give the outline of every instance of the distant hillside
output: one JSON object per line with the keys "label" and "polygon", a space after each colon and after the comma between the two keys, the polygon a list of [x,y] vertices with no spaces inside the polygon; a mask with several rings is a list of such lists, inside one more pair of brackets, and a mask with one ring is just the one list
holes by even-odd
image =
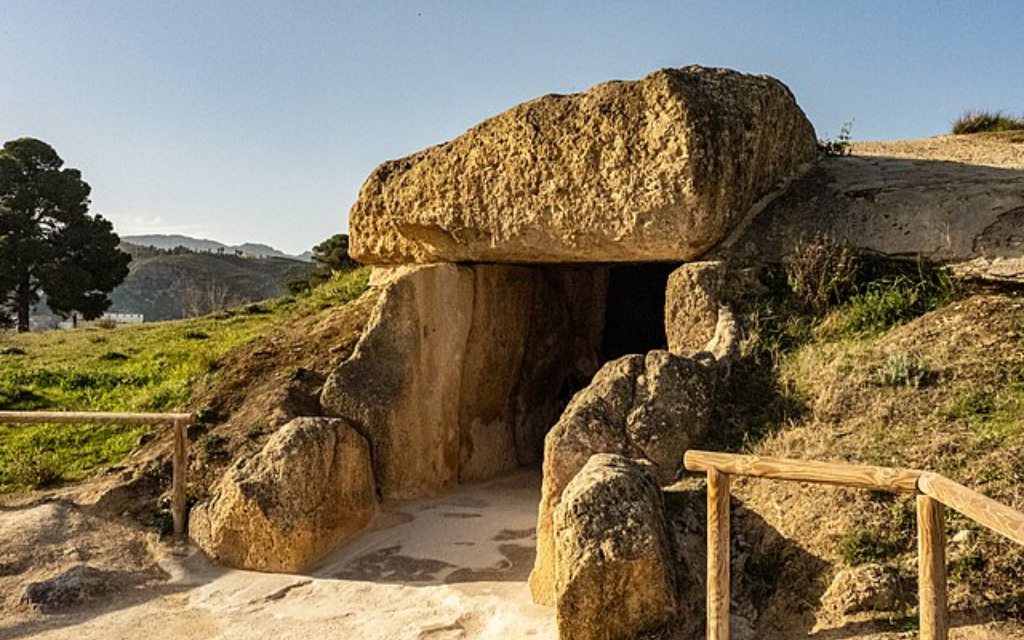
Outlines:
{"label": "distant hillside", "polygon": [[268,245],[256,243],[245,243],[238,245],[229,245],[213,240],[194,238],[188,236],[173,234],[152,234],[150,235],[122,236],[121,240],[126,243],[143,247],[153,247],[158,249],[171,250],[181,247],[198,252],[207,252],[231,254],[239,252],[245,257],[262,258],[276,257],[281,258],[291,258],[309,262],[312,254],[308,251],[296,256],[290,255]]}
{"label": "distant hillside", "polygon": [[309,263],[290,258],[271,257],[265,258],[242,257],[231,253],[200,253],[186,252],[174,254],[137,246],[123,242],[121,248],[133,255],[129,276],[111,295],[111,312],[144,314],[147,321],[176,319],[203,314],[223,307],[284,295],[289,282],[305,277],[312,267]]}

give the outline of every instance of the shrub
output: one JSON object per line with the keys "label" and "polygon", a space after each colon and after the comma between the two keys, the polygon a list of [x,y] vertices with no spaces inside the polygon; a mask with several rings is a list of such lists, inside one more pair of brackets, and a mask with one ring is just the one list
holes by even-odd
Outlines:
{"label": "shrub", "polygon": [[207,332],[192,329],[186,330],[183,334],[183,338],[190,340],[206,340],[210,338],[210,336]]}
{"label": "shrub", "polygon": [[807,311],[816,314],[822,313],[832,306],[841,302],[856,291],[859,268],[859,262],[853,249],[846,244],[828,236],[819,235],[806,242],[801,242],[785,264],[787,282],[794,296]]}
{"label": "shrub", "polygon": [[839,133],[836,139],[826,138],[818,140],[818,148],[821,153],[827,156],[836,156],[838,157],[850,155],[851,151],[851,143],[852,137],[851,133],[853,121],[847,121],[841,125]]}
{"label": "shrub", "polygon": [[954,122],[952,128],[952,133],[957,135],[987,132],[995,132],[1024,130],[1024,118],[1018,118],[1010,116],[1001,111],[966,111]]}
{"label": "shrub", "polygon": [[960,293],[956,284],[946,271],[921,268],[915,276],[902,274],[880,278],[867,284],[864,291],[852,297],[843,312],[839,322],[841,331],[848,334],[857,335],[879,334],[892,327],[937,308],[954,299]]}
{"label": "shrub", "polygon": [[874,371],[874,380],[878,385],[896,387],[903,386],[919,388],[925,385],[929,377],[929,372],[915,359],[905,354],[892,354]]}
{"label": "shrub", "polygon": [[880,562],[898,555],[900,549],[894,543],[878,533],[866,528],[858,528],[843,537],[840,541],[838,550],[841,558],[849,566],[857,566],[873,562]]}
{"label": "shrub", "polygon": [[209,433],[205,433],[198,440],[199,449],[204,455],[206,459],[211,461],[224,460],[229,457],[229,453],[227,449],[228,439],[221,435]]}
{"label": "shrub", "polygon": [[99,360],[106,361],[125,361],[129,359],[129,356],[117,351],[108,351],[100,356]]}
{"label": "shrub", "polygon": [[33,447],[20,452],[8,461],[8,481],[15,485],[24,486],[38,489],[55,485],[63,480],[63,474],[61,466],[55,454],[40,447]]}
{"label": "shrub", "polygon": [[952,400],[949,415],[955,418],[971,418],[976,417],[985,418],[993,414],[995,407],[995,400],[991,394],[979,391],[968,391],[959,394]]}
{"label": "shrub", "polygon": [[952,581],[956,583],[965,584],[969,584],[976,582],[986,567],[986,562],[984,557],[978,549],[971,549],[960,557],[951,562],[949,574]]}

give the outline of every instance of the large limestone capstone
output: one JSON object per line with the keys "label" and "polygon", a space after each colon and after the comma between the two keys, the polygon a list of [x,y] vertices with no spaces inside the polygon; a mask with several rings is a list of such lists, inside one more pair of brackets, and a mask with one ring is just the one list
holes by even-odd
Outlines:
{"label": "large limestone capstone", "polygon": [[261,451],[251,458],[239,460],[225,475],[217,486],[211,499],[191,510],[189,532],[192,540],[210,556],[230,566],[264,571],[293,572],[304,568],[366,525],[378,511],[368,446],[365,439],[343,420],[323,418],[297,418],[284,426],[269,438]]}
{"label": "large limestone capstone", "polygon": [[378,166],[364,184],[350,214],[351,256],[366,264],[456,261],[539,263],[643,261],[688,261],[702,254],[725,237],[753,206],[816,154],[815,132],[786,86],[771,77],[695,66],[657,71],[640,80],[606,82],[580,94],[544,96],[515,107],[476,126],[454,140]]}
{"label": "large limestone capstone", "polygon": [[325,412],[351,421],[369,439],[380,493],[390,500],[438,495],[455,484],[492,477],[540,459],[544,434],[558,416],[570,396],[592,376],[599,363],[607,271],[600,268],[538,268],[503,265],[440,265],[403,267],[374,275],[372,283],[382,289],[375,309],[354,354],[328,378],[320,398]]}
{"label": "large limestone capstone", "polygon": [[567,486],[562,500],[555,514],[555,602],[559,637],[575,640],[609,640],[639,637],[660,630],[673,619],[676,609],[673,552],[667,526],[662,493],[650,463],[614,455],[599,454],[592,457]]}
{"label": "large limestone capstone", "polygon": [[652,351],[645,355],[630,355],[608,363],[598,371],[590,385],[576,395],[545,439],[542,490],[537,529],[537,554],[530,580],[531,593],[537,602],[550,605],[554,595],[554,546],[553,515],[561,501],[565,488],[594,454],[607,453],[647,459],[653,463],[651,472],[661,484],[672,483],[681,467],[683,455],[707,430],[717,374],[716,367],[661,351]]}

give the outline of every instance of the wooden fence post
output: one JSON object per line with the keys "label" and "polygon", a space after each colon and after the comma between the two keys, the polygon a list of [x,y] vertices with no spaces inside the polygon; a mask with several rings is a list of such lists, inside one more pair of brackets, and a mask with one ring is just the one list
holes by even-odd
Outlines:
{"label": "wooden fence post", "polygon": [[186,483],[185,479],[187,467],[187,421],[178,419],[173,421],[172,479],[172,490],[171,505],[174,534],[178,541],[184,541],[186,528]]}
{"label": "wooden fence post", "polygon": [[710,466],[707,472],[707,640],[730,640],[730,477]]}
{"label": "wooden fence post", "polygon": [[919,579],[919,604],[920,636],[921,640],[947,640],[948,634],[947,586],[946,582],[944,505],[926,495],[917,495],[917,512]]}

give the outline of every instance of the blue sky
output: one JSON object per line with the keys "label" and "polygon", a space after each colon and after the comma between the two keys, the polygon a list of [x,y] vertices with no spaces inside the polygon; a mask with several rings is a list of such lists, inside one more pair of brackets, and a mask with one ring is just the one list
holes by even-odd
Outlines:
{"label": "blue sky", "polygon": [[788,1],[726,2],[388,1],[356,2],[100,1],[0,0],[0,140],[32,135],[50,142],[93,186],[93,210],[110,218],[120,233],[179,232],[231,242],[262,241],[296,253],[347,227],[347,213],[364,179],[378,163],[454,137],[483,118],[536,95],[578,91],[605,80],[638,78],[657,68],[699,63],[773,75],[788,83],[821,135],[835,135],[841,123],[854,118],[854,139],[906,138],[940,134],[964,108],[991,108],[1024,113],[1024,4],[1017,2],[888,2]]}

